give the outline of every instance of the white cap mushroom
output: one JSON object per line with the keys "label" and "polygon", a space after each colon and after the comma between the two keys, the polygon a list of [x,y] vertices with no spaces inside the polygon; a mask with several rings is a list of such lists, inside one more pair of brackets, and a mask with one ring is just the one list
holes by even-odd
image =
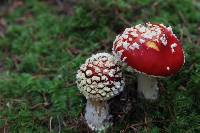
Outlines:
{"label": "white cap mushroom", "polygon": [[122,73],[120,68],[115,57],[110,54],[106,53],[100,53],[93,55],[89,58],[86,61],[80,68],[77,72],[76,79],[77,77],[77,85],[81,93],[86,97],[87,101],[86,109],[85,118],[89,127],[93,130],[102,130],[109,126],[111,124],[109,121],[109,112],[108,114],[109,107],[106,101],[117,95],[123,90],[124,86],[124,82],[122,77]]}

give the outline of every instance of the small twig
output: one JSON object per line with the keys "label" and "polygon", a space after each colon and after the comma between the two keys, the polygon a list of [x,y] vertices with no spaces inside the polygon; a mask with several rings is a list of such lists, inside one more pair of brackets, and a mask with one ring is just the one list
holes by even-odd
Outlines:
{"label": "small twig", "polygon": [[66,127],[68,125],[64,122],[66,121],[61,122],[63,123],[64,127]]}
{"label": "small twig", "polygon": [[61,125],[59,117],[57,115],[58,125],[59,123],[58,133],[62,132],[61,131]]}
{"label": "small twig", "polygon": [[49,132],[51,133],[52,131],[52,121],[53,117],[51,115],[49,123]]}
{"label": "small twig", "polygon": [[144,125],[146,132],[148,132],[148,124],[146,115],[147,115],[145,111]]}
{"label": "small twig", "polygon": [[42,94],[44,101],[43,103],[44,107],[48,107],[50,104],[48,101],[47,96],[46,98],[46,94],[42,93]]}
{"label": "small twig", "polygon": [[129,128],[131,127],[128,125],[126,125],[125,129],[121,130],[120,133],[125,133],[128,129]]}
{"label": "small twig", "polygon": [[67,53],[71,56],[74,57],[74,56],[70,50],[68,49],[70,48],[66,48]]}
{"label": "small twig", "polygon": [[31,110],[33,110],[43,105],[43,103],[39,103],[34,105],[31,107]]}
{"label": "small twig", "polygon": [[[153,121],[146,121],[146,120],[143,122],[134,124],[128,125],[124,128],[126,129],[120,131],[120,133],[124,133],[130,128],[134,130],[136,133],[137,127],[141,126],[145,126],[150,123],[157,123],[168,122],[171,120],[167,120]],[[145,129],[146,129],[146,128],[145,127]]]}
{"label": "small twig", "polygon": [[155,8],[160,4],[160,1],[155,1],[152,5],[152,6],[150,7]]}
{"label": "small twig", "polygon": [[156,123],[169,122],[171,120],[162,120],[158,121],[148,121],[140,123],[138,123],[130,125],[130,127],[136,127],[146,125],[150,123]]}
{"label": "small twig", "polygon": [[39,103],[32,106],[31,109],[32,110],[33,110],[41,106],[45,108],[47,108],[50,104],[48,101],[48,100],[45,94],[43,92],[42,95],[44,102],[43,103]]}
{"label": "small twig", "polygon": [[5,122],[6,127],[5,125],[4,128],[4,133],[6,133],[6,131],[8,126],[7,119]]}

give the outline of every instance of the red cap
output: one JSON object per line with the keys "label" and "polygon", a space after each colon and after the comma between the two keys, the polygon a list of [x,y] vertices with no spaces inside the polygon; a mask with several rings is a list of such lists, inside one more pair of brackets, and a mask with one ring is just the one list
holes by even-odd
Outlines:
{"label": "red cap", "polygon": [[173,33],[171,27],[166,27],[162,24],[157,24],[147,23],[144,25],[140,24],[135,26],[136,27],[126,28],[125,30],[122,34],[118,35],[113,43],[113,52],[118,58],[126,63],[135,70],[145,74],[155,76],[162,77],[169,76],[174,74],[180,70],[184,63],[184,53],[179,40],[177,38]]}

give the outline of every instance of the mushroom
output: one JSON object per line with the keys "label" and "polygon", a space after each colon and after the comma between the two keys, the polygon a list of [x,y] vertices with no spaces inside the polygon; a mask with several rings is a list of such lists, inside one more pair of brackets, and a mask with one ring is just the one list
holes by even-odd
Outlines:
{"label": "mushroom", "polygon": [[85,117],[87,123],[89,127],[93,130],[100,131],[105,129],[113,123],[110,122],[109,107],[107,101],[108,100],[117,95],[123,90],[124,86],[124,81],[122,77],[122,73],[119,65],[116,59],[113,55],[106,53],[99,53],[94,55],[93,55],[89,58],[86,61],[80,68],[77,72],[76,79],[77,77],[77,85],[81,93],[86,97],[87,101]]}
{"label": "mushroom", "polygon": [[148,22],[148,23],[135,25],[135,27],[127,28],[125,30],[122,34],[118,35],[113,43],[113,53],[116,57],[138,73],[138,87],[137,89],[139,97],[151,100],[156,100],[158,97],[159,88],[158,87],[156,78],[169,76],[173,75],[179,71],[183,65],[185,60],[184,53],[179,40],[177,38],[173,33],[171,27],[167,27],[162,24],[155,24]]}

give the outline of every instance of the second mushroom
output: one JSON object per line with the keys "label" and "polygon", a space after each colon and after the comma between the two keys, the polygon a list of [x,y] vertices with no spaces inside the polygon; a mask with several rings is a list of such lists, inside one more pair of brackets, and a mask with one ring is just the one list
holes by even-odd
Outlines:
{"label": "second mushroom", "polygon": [[117,95],[123,90],[124,86],[124,81],[122,77],[122,73],[115,57],[107,53],[99,53],[95,55],[94,55],[86,60],[86,61],[80,68],[77,73],[77,85],[81,93],[86,97],[87,101],[85,117],[87,123],[89,127],[93,130],[100,131],[106,129],[111,123],[109,119],[110,117],[109,110],[109,106],[107,102],[107,100],[108,100]]}
{"label": "second mushroom", "polygon": [[137,90],[140,97],[151,100],[157,100],[158,96],[159,89],[157,83],[157,77],[163,77],[170,76],[176,73],[180,70],[184,63],[184,53],[180,42],[177,38],[173,33],[171,27],[167,27],[162,24],[144,23],[146,24],[139,24],[135,26],[130,28],[126,28],[124,32],[117,36],[113,44],[113,54],[120,60],[136,71],[138,74],[138,86]]}

